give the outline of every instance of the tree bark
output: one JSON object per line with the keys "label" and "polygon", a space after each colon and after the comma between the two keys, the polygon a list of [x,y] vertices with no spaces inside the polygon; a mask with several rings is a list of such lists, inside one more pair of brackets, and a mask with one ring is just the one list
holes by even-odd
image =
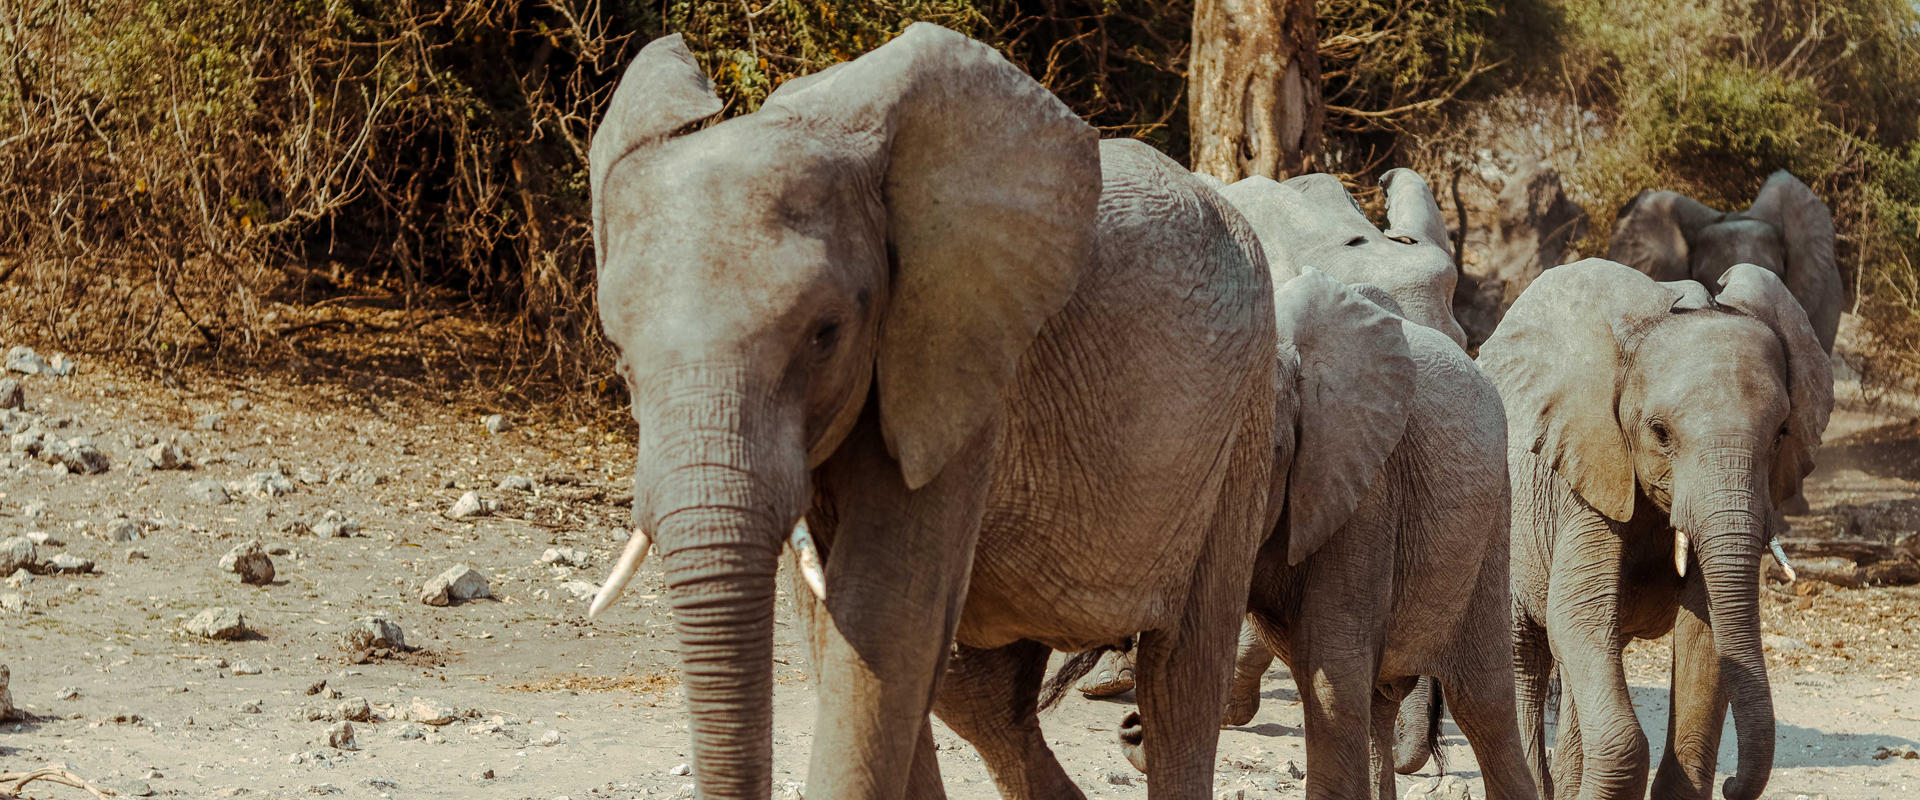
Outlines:
{"label": "tree bark", "polygon": [[1199,0],[1194,11],[1192,60],[1188,79],[1193,169],[1229,183],[1257,175],[1279,180],[1316,169],[1324,117],[1314,1],[1310,0]]}

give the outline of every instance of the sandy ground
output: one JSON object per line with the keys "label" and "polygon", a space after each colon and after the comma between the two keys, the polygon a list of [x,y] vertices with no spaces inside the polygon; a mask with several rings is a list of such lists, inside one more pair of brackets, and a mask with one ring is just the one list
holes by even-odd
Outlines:
{"label": "sandy ground", "polygon": [[[331,389],[258,381],[182,388],[85,364],[74,378],[24,378],[32,411],[64,438],[87,434],[114,465],[101,476],[62,475],[23,455],[0,456],[0,539],[39,531],[64,544],[39,548],[42,559],[63,551],[96,562],[91,574],[40,575],[0,593],[20,593],[32,609],[0,612],[0,655],[26,719],[0,724],[0,772],[59,764],[114,789],[174,796],[620,798],[689,792],[686,721],[658,561],[649,562],[619,607],[590,625],[568,581],[597,582],[621,544],[631,452],[624,432],[549,428],[527,419],[507,433],[489,434],[475,418],[411,400],[377,401]],[[1873,758],[1879,749],[1920,743],[1919,589],[1771,587],[1765,606],[1781,739],[1769,797],[1891,798],[1920,796],[1920,760]],[[1290,677],[1278,667],[1265,681],[1265,704],[1254,724],[1222,732],[1219,786],[1252,797],[1299,797],[1304,766],[1299,709]],[[1816,513],[1795,523],[1884,538],[1916,528],[1920,479],[1878,462],[1821,470],[1808,492]],[[1091,797],[1144,797],[1146,789],[1112,743],[1131,696],[1095,702],[1074,695],[1043,717],[1050,743]],[[814,699],[784,601],[778,618],[776,796],[795,796],[807,777]],[[1636,698],[1655,751],[1665,735],[1667,649],[1659,642],[1636,644],[1629,660]],[[954,734],[937,729],[948,792],[958,799],[996,796],[981,763]],[[293,478],[292,494],[207,505],[187,490],[195,481],[239,481],[281,467]],[[487,575],[493,597],[441,608],[420,603],[421,585],[457,562]],[[254,537],[270,550],[278,575],[269,586],[244,586],[217,566],[227,549]],[[400,624],[413,651],[361,653],[342,644],[351,621],[372,614]],[[210,641],[181,632],[183,623],[210,605],[240,610],[254,633],[240,641]],[[198,466],[177,471],[134,470],[134,449],[146,436],[183,442]],[[338,706],[360,697],[376,721],[353,723],[357,750],[328,746]],[[289,523],[317,521],[332,509],[362,523],[355,537],[315,538]],[[503,505],[494,515],[458,522],[441,515],[467,490]],[[455,708],[463,718],[438,727],[404,721],[415,698]],[[1449,723],[1449,766],[1481,795],[1473,758]],[[1840,414],[1828,439],[1904,418],[1855,410]],[[541,563],[544,550],[571,546],[589,554],[584,569]],[[114,543],[101,538],[122,514],[145,528],[143,540]],[[495,488],[509,474],[535,479],[538,494]],[[81,797],[80,791],[35,783],[31,797]],[[194,430],[209,413],[225,413],[223,430]]]}

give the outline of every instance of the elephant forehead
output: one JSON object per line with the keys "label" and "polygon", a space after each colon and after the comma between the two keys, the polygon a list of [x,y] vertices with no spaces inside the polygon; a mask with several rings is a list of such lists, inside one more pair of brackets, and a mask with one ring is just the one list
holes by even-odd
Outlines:
{"label": "elephant forehead", "polygon": [[1629,358],[1634,367],[1628,373],[1645,385],[1647,401],[1673,407],[1704,408],[1724,403],[1741,409],[1776,399],[1785,404],[1786,354],[1777,336],[1759,319],[1724,311],[1704,309],[1675,315],[1652,329],[1632,347]]}

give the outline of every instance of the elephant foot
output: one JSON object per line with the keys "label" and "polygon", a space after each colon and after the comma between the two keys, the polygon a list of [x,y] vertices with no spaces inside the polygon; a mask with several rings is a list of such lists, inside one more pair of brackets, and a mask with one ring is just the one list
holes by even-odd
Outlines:
{"label": "elephant foot", "polygon": [[1147,773],[1146,755],[1142,746],[1143,736],[1142,718],[1139,712],[1135,711],[1127,714],[1121,722],[1118,735],[1123,754],[1131,765],[1143,774]]}
{"label": "elephant foot", "polygon": [[1102,656],[1094,671],[1077,683],[1075,688],[1088,698],[1107,698],[1133,690],[1135,683],[1133,655],[1116,651],[1109,651]]}
{"label": "elephant foot", "polygon": [[1239,686],[1236,680],[1236,685],[1232,687],[1232,693],[1224,709],[1221,726],[1223,728],[1247,725],[1254,719],[1261,705],[1261,697],[1257,681],[1250,687]]}

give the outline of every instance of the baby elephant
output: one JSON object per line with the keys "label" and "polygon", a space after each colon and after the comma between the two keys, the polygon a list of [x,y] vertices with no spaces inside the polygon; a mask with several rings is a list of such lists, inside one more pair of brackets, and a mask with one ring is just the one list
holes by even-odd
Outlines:
{"label": "baby elephant", "polygon": [[[1479,756],[1490,798],[1533,798],[1534,788],[1521,759],[1514,704],[1508,575],[1506,423],[1496,391],[1450,337],[1393,313],[1399,307],[1385,292],[1371,285],[1346,286],[1310,268],[1275,291],[1279,335],[1273,483],[1269,501],[1270,533],[1257,559],[1226,724],[1245,724],[1259,707],[1259,678],[1277,655],[1293,670],[1304,707],[1310,796],[1393,797],[1391,748],[1398,703],[1420,675],[1438,676],[1460,725]],[[1142,768],[1155,751],[1152,723],[1128,719],[1121,734],[1130,761]]]}

